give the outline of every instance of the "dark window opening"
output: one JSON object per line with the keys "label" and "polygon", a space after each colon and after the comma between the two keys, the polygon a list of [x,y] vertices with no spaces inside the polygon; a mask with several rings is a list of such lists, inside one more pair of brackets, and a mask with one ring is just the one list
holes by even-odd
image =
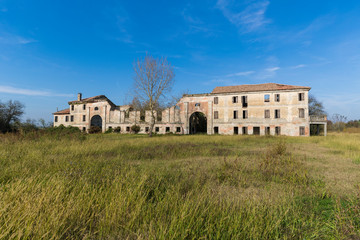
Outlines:
{"label": "dark window opening", "polygon": [[200,103],[195,103],[195,107],[200,107]]}
{"label": "dark window opening", "polygon": [[304,128],[303,126],[299,128],[299,132],[300,136],[304,136],[305,134],[305,126]]}
{"label": "dark window opening", "polygon": [[160,111],[157,112],[157,117],[156,118],[158,122],[161,122],[162,120],[162,112]]}
{"label": "dark window opening", "polygon": [[145,132],[149,132],[149,127],[145,127]]}
{"label": "dark window opening", "polygon": [[83,110],[86,110],[86,104],[83,105]]}
{"label": "dark window opening", "polygon": [[238,118],[238,111],[234,111],[233,114],[233,118],[236,119]]}
{"label": "dark window opening", "polygon": [[248,127],[242,127],[242,133],[243,135],[247,135],[248,133]]}
{"label": "dark window opening", "polygon": [[55,116],[55,122],[58,122],[58,116]]}
{"label": "dark window opening", "polygon": [[270,127],[266,127],[265,129],[265,133],[266,135],[270,135]]}
{"label": "dark window opening", "polygon": [[275,135],[280,135],[281,133],[281,129],[278,125],[276,128],[275,126]]}
{"label": "dark window opening", "polygon": [[218,127],[214,127],[214,134],[218,134],[219,132],[219,128]]}
{"label": "dark window opening", "polygon": [[302,108],[300,108],[299,111],[299,118],[305,118],[305,110]]}
{"label": "dark window opening", "polygon": [[214,104],[218,104],[218,97],[214,97]]}
{"label": "dark window opening", "polygon": [[155,127],[155,132],[159,132],[159,127]]}
{"label": "dark window opening", "polygon": [[170,132],[170,127],[166,127],[166,132]]}
{"label": "dark window opening", "polygon": [[232,103],[237,103],[238,101],[238,96],[233,96],[232,99]]}
{"label": "dark window opening", "polygon": [[280,102],[280,94],[275,94],[275,102]]}
{"label": "dark window opening", "polygon": [[126,131],[129,132],[130,132],[130,127],[126,127]]}
{"label": "dark window opening", "polygon": [[270,118],[270,110],[265,110],[265,118]]}
{"label": "dark window opening", "polygon": [[234,127],[234,135],[238,135],[238,127]]}
{"label": "dark window opening", "polygon": [[68,122],[69,121],[69,117],[67,115],[65,118],[65,122]]}
{"label": "dark window opening", "polygon": [[140,121],[145,121],[145,111],[140,111]]}
{"label": "dark window opening", "polygon": [[97,107],[94,108],[95,112],[96,111],[100,109]]}
{"label": "dark window opening", "polygon": [[299,101],[304,101],[304,93],[299,93],[298,96]]}
{"label": "dark window opening", "polygon": [[270,96],[271,95],[268,94],[264,95],[264,102],[270,102]]}
{"label": "dark window opening", "polygon": [[71,105],[71,110],[74,111],[74,105]]}
{"label": "dark window opening", "polygon": [[83,120],[85,123],[86,119],[86,115],[83,115]]}
{"label": "dark window opening", "polygon": [[253,135],[260,135],[260,127],[253,127]]}
{"label": "dark window opening", "polygon": [[248,111],[247,110],[243,110],[243,119],[247,119],[248,117]]}
{"label": "dark window opening", "polygon": [[218,119],[218,111],[214,111],[214,119]]}
{"label": "dark window opening", "polygon": [[178,134],[181,130],[181,128],[180,127],[176,127],[176,132],[178,132]]}
{"label": "dark window opening", "polygon": [[83,127],[82,130],[84,133],[86,131],[86,127]]}
{"label": "dark window opening", "polygon": [[73,122],[74,120],[74,116],[70,116],[70,121]]}
{"label": "dark window opening", "polygon": [[280,118],[280,111],[281,110],[277,109],[275,111],[275,118]]}
{"label": "dark window opening", "polygon": [[207,119],[204,113],[199,112],[195,112],[190,116],[189,121],[189,134],[196,134],[203,133],[207,133]]}
{"label": "dark window opening", "polygon": [[241,97],[242,101],[242,107],[244,108],[248,106],[247,97],[248,96],[243,96]]}

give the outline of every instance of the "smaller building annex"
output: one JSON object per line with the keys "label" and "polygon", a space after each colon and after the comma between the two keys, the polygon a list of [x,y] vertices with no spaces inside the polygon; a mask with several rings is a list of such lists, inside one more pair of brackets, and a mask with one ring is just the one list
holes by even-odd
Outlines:
{"label": "smaller building annex", "polygon": [[[197,133],[212,134],[242,134],[267,135],[310,136],[310,124],[325,125],[325,136],[326,134],[326,116],[309,116],[308,94],[310,87],[288,85],[272,83],[217,87],[210,93],[200,94],[185,94],[176,105],[156,113],[156,120],[154,128],[154,132],[163,134],[171,132],[177,134],[193,134]],[[54,126],[69,125],[78,127],[84,131],[88,131],[91,126],[99,126],[103,132],[110,128],[120,127],[122,133],[129,133],[132,125],[140,125],[140,133],[148,133],[151,116],[150,110],[142,112],[135,110],[129,105],[117,106],[104,95],[97,96],[83,99],[79,93],[77,100],[68,102],[69,108],[54,113]]]}

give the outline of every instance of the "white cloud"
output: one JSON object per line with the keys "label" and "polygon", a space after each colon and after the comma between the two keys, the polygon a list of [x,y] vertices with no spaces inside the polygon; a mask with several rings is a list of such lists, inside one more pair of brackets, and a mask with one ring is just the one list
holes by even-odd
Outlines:
{"label": "white cloud", "polygon": [[239,7],[229,3],[229,0],[218,0],[216,6],[221,10],[223,14],[231,23],[235,25],[239,28],[244,32],[252,32],[258,29],[264,25],[270,22],[270,20],[265,18],[265,13],[270,2],[267,0],[260,0],[254,1],[246,6],[241,8],[241,11],[235,8]]}
{"label": "white cloud", "polygon": [[273,67],[271,68],[264,69],[269,72],[274,72],[280,70],[280,67]]}
{"label": "white cloud", "polygon": [[4,32],[0,32],[0,44],[18,44],[22,45],[31,43],[36,42],[36,40],[15,35]]}
{"label": "white cloud", "polygon": [[242,76],[247,76],[256,72],[252,71],[246,71],[244,72],[240,72],[226,75],[225,77],[229,77]]}
{"label": "white cloud", "polygon": [[53,93],[48,91],[32,90],[28,89],[16,88],[9,86],[0,85],[0,92],[5,93],[22,95],[35,96],[47,96],[51,97],[55,96],[62,97],[71,97],[75,95],[71,94],[61,94]]}
{"label": "white cloud", "polygon": [[307,67],[306,66],[305,64],[300,64],[295,66],[290,67],[290,68],[295,69]]}

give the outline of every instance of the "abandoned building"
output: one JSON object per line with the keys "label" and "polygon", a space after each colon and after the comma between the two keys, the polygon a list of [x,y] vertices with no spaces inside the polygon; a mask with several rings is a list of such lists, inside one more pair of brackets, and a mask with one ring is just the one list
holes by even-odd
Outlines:
{"label": "abandoned building", "polygon": [[[287,85],[272,83],[217,87],[210,93],[200,94],[185,94],[176,105],[155,113],[155,123],[153,131],[160,134],[170,133],[183,134],[205,133],[210,134],[242,134],[265,135],[310,136],[310,125],[323,126],[325,136],[326,134],[326,116],[309,116],[308,95],[310,87]],[[113,129],[119,127],[121,133],[130,133],[132,124],[140,125],[140,133],[148,133],[151,117],[151,111],[142,112],[134,109],[129,105],[117,106],[104,95],[97,96],[83,99],[79,92],[77,100],[68,102],[69,108],[54,113],[54,126],[64,125],[77,127],[84,131],[88,131],[91,126],[99,126],[103,132],[111,128]]]}

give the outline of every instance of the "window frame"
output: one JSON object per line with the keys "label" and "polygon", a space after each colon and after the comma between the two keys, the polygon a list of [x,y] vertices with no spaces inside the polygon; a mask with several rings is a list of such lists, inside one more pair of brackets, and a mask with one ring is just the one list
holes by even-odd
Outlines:
{"label": "window frame", "polygon": [[280,109],[275,109],[274,112],[274,118],[276,119],[280,119],[281,118]]}
{"label": "window frame", "polygon": [[234,110],[233,113],[233,119],[238,119],[239,115],[238,117],[238,110]]}
{"label": "window frame", "polygon": [[219,101],[218,97],[214,97],[214,104],[218,104],[218,99]]}
{"label": "window frame", "polygon": [[275,94],[275,98],[274,96],[275,102],[280,102],[280,94]]}
{"label": "window frame", "polygon": [[269,119],[270,117],[270,110],[269,109],[265,109],[264,112],[264,117],[265,119]]}
{"label": "window frame", "polygon": [[218,117],[218,111],[214,111],[214,119],[218,119],[219,115]]}
{"label": "window frame", "polygon": [[232,99],[232,103],[238,103],[238,96],[233,96]]}
{"label": "window frame", "polygon": [[270,94],[265,94],[264,97],[264,102],[270,102]]}

